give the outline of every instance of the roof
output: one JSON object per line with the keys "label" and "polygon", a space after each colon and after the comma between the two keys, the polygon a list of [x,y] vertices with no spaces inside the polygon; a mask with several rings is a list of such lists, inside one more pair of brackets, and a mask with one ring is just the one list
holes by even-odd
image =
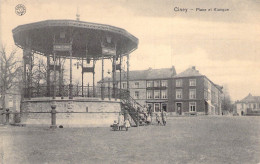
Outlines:
{"label": "roof", "polygon": [[[47,20],[28,24],[20,25],[12,30],[13,34],[13,38],[16,45],[21,48],[28,48],[28,37],[30,40],[30,49],[34,52],[43,55],[49,54],[53,54],[54,45],[53,43],[54,37],[56,44],[63,50],[55,52],[57,56],[69,57],[68,52],[71,48],[73,53],[72,58],[86,58],[86,48],[88,52],[88,58],[101,58],[103,53],[107,57],[115,54],[124,56],[128,54],[137,49],[139,41],[136,37],[125,30],[124,29],[109,25],[73,20]],[[62,33],[64,33],[64,38],[60,38]],[[108,36],[112,40],[107,42]],[[71,44],[70,42],[72,38],[73,42]],[[116,51],[114,48],[116,42]],[[103,44],[101,46],[101,39]]]}
{"label": "roof", "polygon": [[200,74],[198,70],[197,71],[195,66],[193,66],[180,73],[173,77],[175,77],[175,78],[190,77],[198,77],[203,76],[209,80],[221,93],[223,93],[222,88],[223,90],[223,86],[218,85],[213,82],[207,77],[204,75]]}
{"label": "roof", "polygon": [[[129,79],[130,81],[137,80],[144,80],[161,79],[167,79],[172,78],[176,75],[176,71],[174,66],[173,66],[170,68],[154,69],[150,68],[146,70],[137,70],[129,71]],[[126,81],[127,79],[127,74],[126,72],[122,72],[121,79],[122,81]],[[120,78],[120,74],[118,73],[116,73],[116,79],[118,82]],[[109,78],[105,76],[104,81],[108,81]],[[110,81],[112,81],[112,78],[110,78]],[[101,82],[100,80],[99,83]]]}
{"label": "roof", "polygon": [[194,67],[189,68],[182,72],[176,75],[175,77],[183,77],[198,76],[202,76],[204,75],[200,74],[198,70],[195,70],[197,69],[193,66]]}
{"label": "roof", "polygon": [[240,101],[238,102],[260,102],[260,96],[254,96],[250,93],[249,92],[248,96],[247,96],[243,99]]}

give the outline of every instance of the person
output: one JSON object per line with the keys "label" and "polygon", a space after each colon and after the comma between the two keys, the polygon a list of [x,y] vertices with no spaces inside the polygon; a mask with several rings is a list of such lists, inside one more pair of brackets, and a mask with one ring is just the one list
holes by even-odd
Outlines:
{"label": "person", "polygon": [[122,113],[119,113],[118,120],[118,126],[119,130],[122,130],[122,128],[124,125],[124,117]]}
{"label": "person", "polygon": [[127,119],[126,119],[124,124],[125,124],[126,131],[128,131],[128,128],[130,128],[130,122],[128,117]]}
{"label": "person", "polygon": [[166,113],[163,109],[161,114],[162,116],[162,120],[164,127],[166,124]]}
{"label": "person", "polygon": [[111,126],[113,131],[114,129],[114,131],[118,130],[118,124],[116,120],[114,120],[114,122]]}
{"label": "person", "polygon": [[152,122],[151,117],[150,115],[149,115],[148,114],[146,122],[148,125],[151,124],[151,120]]}
{"label": "person", "polygon": [[159,126],[160,124],[161,126],[160,117],[160,116],[157,112],[156,114],[156,120]]}

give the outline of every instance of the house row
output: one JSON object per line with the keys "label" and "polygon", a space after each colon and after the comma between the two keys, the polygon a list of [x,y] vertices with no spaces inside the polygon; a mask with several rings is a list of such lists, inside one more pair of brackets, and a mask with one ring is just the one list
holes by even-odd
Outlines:
{"label": "house row", "polygon": [[[178,74],[177,74],[174,66],[170,68],[156,69],[150,68],[146,70],[130,71],[129,74],[129,88],[131,97],[135,99],[138,103],[149,108],[154,112],[158,112],[162,110],[178,115],[191,114],[204,114],[219,115],[222,113],[221,109],[222,87],[214,83],[208,78],[204,75],[200,74],[198,70],[194,66]],[[126,75],[121,75],[121,89],[127,89]],[[110,78],[106,77],[103,82],[106,87],[111,83]],[[118,72],[116,78],[118,88],[120,88],[119,77]],[[98,81],[99,85],[101,84],[101,81]]]}

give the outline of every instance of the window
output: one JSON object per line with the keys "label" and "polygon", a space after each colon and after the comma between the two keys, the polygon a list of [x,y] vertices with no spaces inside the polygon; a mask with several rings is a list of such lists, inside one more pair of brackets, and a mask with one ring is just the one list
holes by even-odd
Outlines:
{"label": "window", "polygon": [[156,80],[158,81],[154,81],[154,87],[160,87],[160,81]]}
{"label": "window", "polygon": [[148,90],[147,93],[147,99],[152,99],[153,97],[152,90]]}
{"label": "window", "polygon": [[182,81],[183,80],[180,79],[176,80],[176,87],[182,87]]}
{"label": "window", "polygon": [[180,90],[176,90],[176,99],[182,99],[182,90],[178,89]]}
{"label": "window", "polygon": [[190,86],[196,86],[196,79],[191,79],[189,80],[190,82]]}
{"label": "window", "polygon": [[147,81],[147,87],[153,87],[153,82],[151,81]]}
{"label": "window", "polygon": [[190,102],[189,104],[189,108],[190,112],[195,112],[196,110],[196,102]]}
{"label": "window", "polygon": [[167,99],[167,90],[162,90],[161,93],[161,98],[163,99]]}
{"label": "window", "polygon": [[135,99],[139,99],[139,91],[135,91],[134,99],[135,97]]}
{"label": "window", "polygon": [[167,87],[168,86],[168,82],[166,80],[162,80],[164,81],[161,81],[161,86],[163,87]]}
{"label": "window", "polygon": [[127,83],[122,83],[122,89],[127,89]]}
{"label": "window", "polygon": [[196,89],[190,89],[189,92],[189,98],[192,99],[196,99]]}
{"label": "window", "polygon": [[160,91],[159,90],[155,90],[154,93],[154,97],[155,99],[159,99],[160,97]]}
{"label": "window", "polygon": [[155,103],[154,106],[155,112],[159,112],[160,110],[160,104],[159,103]]}
{"label": "window", "polygon": [[167,104],[162,103],[164,104],[160,105],[163,107],[161,107],[163,111],[164,110],[166,113],[167,111]]}
{"label": "window", "polygon": [[135,88],[139,88],[139,82],[135,82]]}

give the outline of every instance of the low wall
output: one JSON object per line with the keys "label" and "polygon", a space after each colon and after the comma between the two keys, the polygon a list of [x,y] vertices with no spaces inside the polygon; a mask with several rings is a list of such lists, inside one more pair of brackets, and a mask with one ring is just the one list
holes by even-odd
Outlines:
{"label": "low wall", "polygon": [[[80,98],[82,99],[75,99],[71,100],[67,99],[63,100],[55,100],[57,114],[56,115],[57,119],[56,120],[57,126],[62,125],[65,127],[74,127],[97,126],[108,126],[112,124],[114,120],[117,120],[119,111],[121,113],[121,108],[120,101],[102,101],[98,99],[86,99]],[[34,99],[28,100],[23,102],[21,112],[51,112],[51,105],[54,102],[50,99]],[[50,126],[51,122],[51,113],[26,113],[21,115],[21,123],[28,125],[43,125]],[[72,113],[74,112],[85,112],[83,113]],[[67,113],[58,113],[60,112],[69,112]],[[99,112],[97,113],[91,113],[93,112]],[[108,113],[113,112],[115,113]]]}

